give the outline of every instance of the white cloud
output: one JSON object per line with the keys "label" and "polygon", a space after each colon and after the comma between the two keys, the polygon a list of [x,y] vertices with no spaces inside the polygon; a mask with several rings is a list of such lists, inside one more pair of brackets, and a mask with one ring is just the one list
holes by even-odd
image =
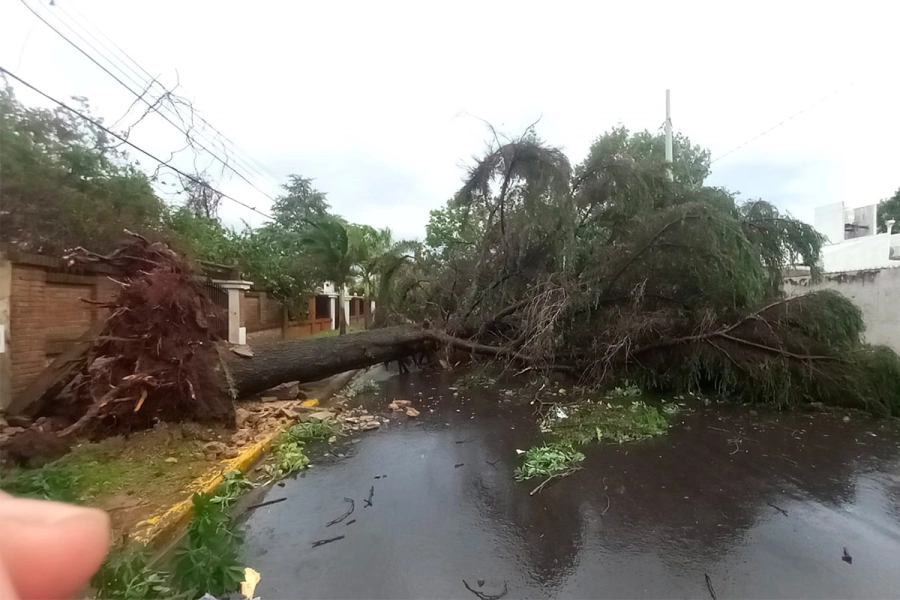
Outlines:
{"label": "white cloud", "polygon": [[[352,220],[393,228],[398,236],[422,236],[429,209],[438,207],[459,187],[463,163],[484,149],[489,133],[473,114],[515,134],[542,115],[538,131],[547,141],[563,147],[574,161],[583,158],[592,139],[619,121],[632,129],[656,129],[663,121],[664,88],[672,87],[674,125],[718,156],[837,89],[844,90],[716,164],[711,182],[740,190],[745,197],[766,197],[802,218],[812,218],[812,207],[829,202],[869,203],[891,194],[900,184],[900,124],[895,115],[900,90],[894,25],[900,20],[900,8],[894,3],[854,3],[852,7],[814,3],[539,3],[517,2],[389,3],[249,3],[198,1],[115,2],[56,0],[57,8],[27,0],[48,18],[84,15],[152,73],[173,84],[177,70],[182,86],[206,118],[282,179],[292,172],[315,178],[337,212]],[[135,99],[38,21],[20,3],[6,3],[0,23],[0,64],[55,96],[86,95],[110,123]],[[165,157],[184,139],[156,116],[137,127],[132,140]],[[221,183],[227,192],[265,211],[271,202],[234,176]],[[227,222],[261,220],[245,209],[228,202],[221,211]],[[252,181],[271,196],[279,191],[273,178],[252,176]],[[192,170],[192,160],[179,156],[177,165]]]}

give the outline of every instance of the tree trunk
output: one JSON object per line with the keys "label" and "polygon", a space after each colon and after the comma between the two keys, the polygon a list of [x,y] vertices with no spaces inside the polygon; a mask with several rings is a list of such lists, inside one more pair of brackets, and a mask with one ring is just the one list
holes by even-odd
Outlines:
{"label": "tree trunk", "polygon": [[238,397],[248,396],[289,381],[314,381],[343,372],[397,359],[422,350],[426,342],[434,339],[433,332],[414,326],[406,326],[372,330],[348,336],[325,337],[283,341],[254,347],[254,357],[248,358],[228,352],[225,359],[234,390]]}
{"label": "tree trunk", "polygon": [[346,319],[344,303],[344,289],[342,285],[339,290],[338,303],[338,309],[339,335],[343,336],[347,333],[346,324]]}
{"label": "tree trunk", "polygon": [[367,279],[365,282],[364,297],[364,304],[363,309],[365,329],[370,329],[372,325],[371,302],[371,288],[370,283]]}

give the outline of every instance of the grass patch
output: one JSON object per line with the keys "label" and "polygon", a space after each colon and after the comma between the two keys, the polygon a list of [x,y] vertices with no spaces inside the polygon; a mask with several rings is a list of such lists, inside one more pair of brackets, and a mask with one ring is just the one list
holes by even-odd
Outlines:
{"label": "grass patch", "polygon": [[569,405],[555,409],[541,422],[541,430],[550,433],[563,444],[578,445],[598,441],[614,441],[620,443],[639,440],[663,434],[668,430],[670,424],[668,416],[677,412],[677,405],[664,405],[662,409],[637,401],[626,404],[599,401]]}
{"label": "grass patch", "polygon": [[578,463],[584,460],[585,456],[568,445],[555,443],[532,447],[524,453],[523,464],[515,469],[514,474],[516,481],[522,481],[537,477],[548,477],[570,471],[577,467]]}
{"label": "grass patch", "polygon": [[[126,440],[122,436],[109,438],[97,443],[82,443],[62,458],[39,468],[16,468],[5,470],[0,477],[0,488],[15,495],[45,499],[88,504],[105,495],[163,492],[181,489],[184,482],[192,479],[202,459],[194,455],[198,449],[195,442],[174,436],[166,429],[137,433]],[[172,457],[177,463],[165,462]]]}

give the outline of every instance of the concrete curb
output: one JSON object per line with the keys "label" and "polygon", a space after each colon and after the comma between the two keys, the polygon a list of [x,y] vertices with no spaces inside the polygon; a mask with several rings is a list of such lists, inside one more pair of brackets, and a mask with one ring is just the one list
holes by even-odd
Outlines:
{"label": "concrete curb", "polygon": [[[192,511],[192,498],[195,493],[204,493],[213,492],[222,480],[225,473],[236,469],[246,473],[262,458],[276,437],[293,423],[289,423],[256,442],[243,448],[237,457],[224,460],[213,466],[187,486],[188,497],[159,512],[138,524],[135,530],[129,534],[130,539],[149,547],[159,547],[176,536],[179,530],[190,520]],[[319,395],[319,401],[324,404],[362,370],[354,370],[334,377]]]}

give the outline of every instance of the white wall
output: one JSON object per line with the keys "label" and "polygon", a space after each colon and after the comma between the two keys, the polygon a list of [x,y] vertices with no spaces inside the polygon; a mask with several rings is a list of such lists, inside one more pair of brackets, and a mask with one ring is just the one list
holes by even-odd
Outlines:
{"label": "white wall", "polygon": [[895,266],[900,266],[900,261],[890,259],[890,246],[900,246],[900,234],[892,235],[885,233],[876,235],[847,240],[840,243],[827,245],[822,248],[822,269],[827,273],[834,273],[854,270],[873,269]]}
{"label": "white wall", "polygon": [[831,244],[841,243],[844,239],[844,208],[843,201],[822,206],[815,208],[814,217],[814,225],[815,229],[825,236]]}
{"label": "white wall", "polygon": [[889,346],[900,354],[900,267],[826,274],[821,283],[814,285],[809,285],[809,277],[792,277],[785,280],[784,290],[790,296],[801,295],[814,290],[828,289],[837,291],[848,297],[862,310],[866,328],[866,341],[873,344],[881,344]]}

